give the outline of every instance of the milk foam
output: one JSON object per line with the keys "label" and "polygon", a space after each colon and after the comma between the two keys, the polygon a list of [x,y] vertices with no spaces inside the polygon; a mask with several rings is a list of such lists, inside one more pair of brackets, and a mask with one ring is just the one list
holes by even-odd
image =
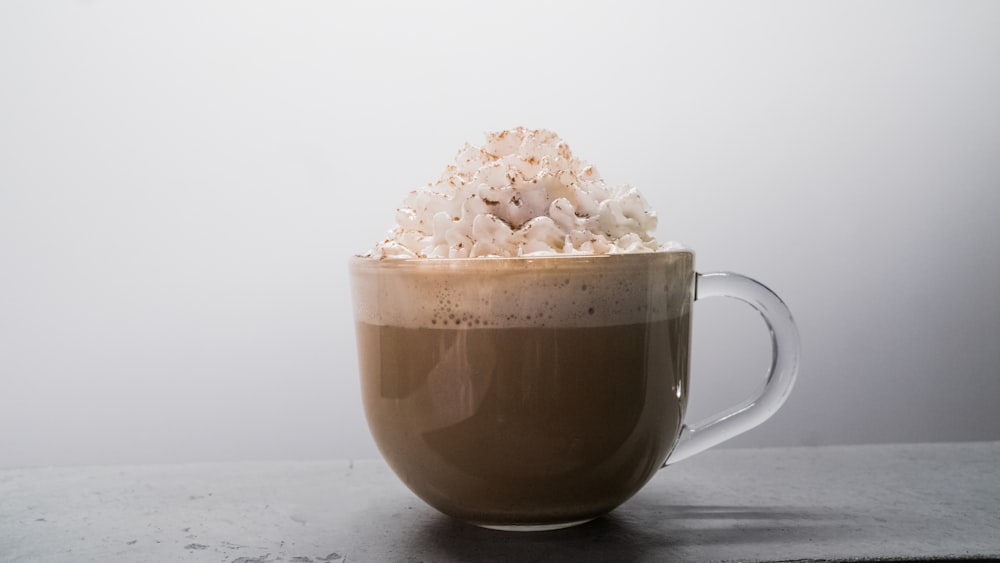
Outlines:
{"label": "milk foam", "polygon": [[376,260],[357,256],[351,263],[356,320],[370,324],[420,328],[598,327],[666,320],[684,314],[690,305],[694,279],[693,254],[687,251],[661,251],[653,254],[579,257],[557,256],[535,258],[446,261],[434,260]]}
{"label": "milk foam", "polygon": [[608,186],[593,166],[573,156],[567,144],[551,131],[517,128],[488,134],[483,147],[466,144],[438,180],[410,193],[396,213],[396,223],[387,238],[365,256],[376,258],[461,258],[636,253],[678,247],[673,243],[662,247],[652,235],[658,220],[640,191],[630,186]]}

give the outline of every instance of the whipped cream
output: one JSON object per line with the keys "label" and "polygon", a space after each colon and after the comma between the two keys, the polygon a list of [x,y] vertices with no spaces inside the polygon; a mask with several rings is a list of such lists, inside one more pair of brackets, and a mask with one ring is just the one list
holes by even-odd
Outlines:
{"label": "whipped cream", "polygon": [[539,256],[575,254],[605,254],[647,252],[679,247],[675,244],[660,245],[652,235],[658,220],[640,191],[630,186],[607,186],[593,165],[574,157],[568,145],[552,131],[519,128],[486,134],[486,144],[480,147],[466,144],[438,180],[410,193],[396,213],[397,225],[390,230],[389,236],[365,256],[379,258],[461,258]]}

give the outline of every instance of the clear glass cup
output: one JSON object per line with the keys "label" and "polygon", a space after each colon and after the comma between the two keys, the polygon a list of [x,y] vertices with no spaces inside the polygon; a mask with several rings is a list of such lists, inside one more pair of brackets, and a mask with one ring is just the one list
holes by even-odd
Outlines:
{"label": "clear glass cup", "polygon": [[[440,511],[476,525],[507,530],[547,530],[579,524],[609,512],[636,493],[661,467],[691,456],[755,426],[775,413],[790,392],[798,369],[799,337],[789,310],[773,292],[751,279],[732,273],[696,274],[690,250],[615,255],[458,259],[395,259],[351,258],[350,267],[363,399],[370,430],[387,463],[413,492]],[[749,400],[705,421],[686,425],[692,304],[695,300],[717,296],[735,297],[758,309],[770,329],[773,362],[758,392]]]}

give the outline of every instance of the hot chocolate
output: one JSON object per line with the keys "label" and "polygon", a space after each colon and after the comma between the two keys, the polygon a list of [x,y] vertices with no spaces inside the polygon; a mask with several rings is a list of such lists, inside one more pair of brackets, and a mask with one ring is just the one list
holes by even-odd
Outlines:
{"label": "hot chocolate", "polygon": [[[388,463],[414,492],[441,511],[469,521],[491,526],[528,525],[585,520],[609,511],[635,493],[663,463],[677,437],[686,404],[694,257],[688,252],[665,252],[646,255],[506,260],[422,261],[378,261],[358,258],[352,263],[358,307],[357,333],[364,403],[371,431]],[[511,299],[506,308],[500,298]]]}
{"label": "hot chocolate", "polygon": [[[396,223],[385,240],[350,263],[364,406],[373,437],[389,464],[410,489],[441,511],[480,525],[519,530],[555,529],[598,517],[628,499],[667,461],[682,460],[755,426],[775,412],[789,392],[798,366],[798,335],[787,308],[768,288],[735,273],[695,275],[692,254],[675,243],[659,244],[653,235],[657,217],[636,188],[607,186],[594,167],[574,157],[566,144],[549,131],[518,128],[489,134],[483,147],[466,145],[438,181],[411,192],[396,213]],[[696,287],[701,296],[734,296],[758,309],[771,329],[773,365],[758,396],[702,424],[682,424],[687,402],[691,309]]]}
{"label": "hot chocolate", "polygon": [[365,406],[370,426],[388,462],[413,491],[441,511],[469,521],[493,525],[559,522],[589,518],[609,511],[636,492],[662,464],[679,431],[684,404],[676,398],[687,376],[682,359],[670,355],[687,337],[687,318],[666,322],[594,328],[413,329],[357,324]]}

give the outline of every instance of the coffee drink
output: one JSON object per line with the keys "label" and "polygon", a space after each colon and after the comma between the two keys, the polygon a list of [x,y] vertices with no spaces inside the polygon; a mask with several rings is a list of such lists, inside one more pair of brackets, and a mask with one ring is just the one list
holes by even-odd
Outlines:
{"label": "coffee drink", "polygon": [[586,520],[608,512],[636,492],[664,462],[679,433],[687,398],[693,259],[689,252],[665,252],[656,254],[488,261],[383,261],[360,258],[352,262],[356,296],[357,334],[364,403],[371,431],[388,463],[414,492],[441,511],[471,522],[491,526],[537,526]]}
{"label": "coffee drink", "polygon": [[[488,134],[484,147],[464,146],[438,180],[407,195],[387,238],[350,262],[363,400],[370,429],[388,464],[412,491],[443,512],[482,526],[518,530],[555,529],[601,516],[629,498],[664,464],[685,459],[759,424],[776,411],[790,391],[798,366],[798,335],[788,309],[768,288],[738,274],[695,274],[692,253],[676,243],[659,243],[653,234],[658,218],[635,187],[607,185],[593,166],[577,158],[554,132],[519,128]],[[698,425],[682,424],[687,404],[691,314],[697,288],[698,296],[734,296],[758,310],[771,328],[773,362],[759,396]]]}

